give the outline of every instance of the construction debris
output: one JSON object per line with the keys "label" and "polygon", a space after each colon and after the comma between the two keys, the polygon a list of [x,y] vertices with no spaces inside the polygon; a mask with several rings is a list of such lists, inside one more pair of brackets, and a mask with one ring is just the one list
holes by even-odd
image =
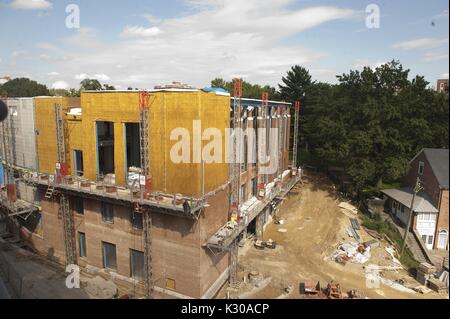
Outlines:
{"label": "construction debris", "polygon": [[370,256],[370,246],[365,246],[364,244],[352,243],[347,243],[340,245],[331,258],[340,264],[345,265],[349,261],[356,263],[364,264],[369,260]]}
{"label": "construction debris", "polygon": [[436,278],[431,278],[428,280],[428,284],[429,288],[436,292],[441,293],[443,293],[447,291],[447,287],[446,287],[445,283]]}
{"label": "construction debris", "polygon": [[254,244],[254,247],[257,249],[263,250],[265,249],[265,245],[263,241],[259,240],[256,240]]}
{"label": "construction debris", "polygon": [[425,262],[420,264],[417,270],[416,279],[418,282],[425,286],[428,286],[430,279],[434,278],[433,277],[433,275],[436,271],[436,268],[432,265],[428,263]]}
{"label": "construction debris", "polygon": [[82,279],[81,284],[84,289],[90,296],[94,298],[105,299],[111,299],[117,296],[118,290],[116,285],[111,281],[106,280],[99,276],[95,276],[97,277]]}
{"label": "construction debris", "polygon": [[288,230],[284,228],[280,228],[279,230],[278,228],[278,232],[282,233],[286,233],[287,231]]}

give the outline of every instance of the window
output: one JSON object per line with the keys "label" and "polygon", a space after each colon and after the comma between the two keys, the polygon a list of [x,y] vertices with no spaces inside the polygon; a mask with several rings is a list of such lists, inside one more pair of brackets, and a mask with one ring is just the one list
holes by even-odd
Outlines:
{"label": "window", "polygon": [[247,185],[243,184],[241,186],[241,192],[240,197],[241,195],[241,200],[244,201],[246,200],[246,192],[245,188],[246,188],[245,186]]}
{"label": "window", "polygon": [[79,256],[81,257],[85,257],[87,256],[86,243],[86,238],[85,233],[79,232],[78,233],[79,251]]}
{"label": "window", "polygon": [[108,268],[113,270],[117,270],[116,249],[116,245],[110,243],[104,242],[102,242],[103,263],[103,268]]}
{"label": "window", "polygon": [[83,198],[78,197],[74,197],[73,200],[74,207],[74,211],[78,214],[83,215],[84,213],[84,202]]}
{"label": "window", "polygon": [[97,132],[97,137],[96,135],[97,143],[97,162],[98,174],[102,176],[112,173],[114,173],[114,122],[96,122]]}
{"label": "window", "polygon": [[82,151],[78,150],[74,150],[74,162],[75,176],[83,176],[83,169],[84,171],[83,162],[83,155]]}
{"label": "window", "polygon": [[428,244],[431,245],[433,244],[433,240],[434,236],[430,235],[429,237],[428,235]]}
{"label": "window", "polygon": [[108,203],[102,202],[101,213],[102,211],[102,221],[108,223],[113,223],[114,221],[114,206]]}
{"label": "window", "polygon": [[423,175],[424,171],[424,164],[425,166],[424,162],[419,162],[418,174],[421,175]]}
{"label": "window", "polygon": [[133,211],[132,213],[131,211],[131,222],[134,229],[137,229],[142,230],[143,228],[143,218],[142,213],[138,213]]}
{"label": "window", "polygon": [[404,205],[400,205],[400,210],[403,214],[405,211],[405,206]]}
{"label": "window", "polygon": [[427,235],[422,235],[421,237],[424,243],[425,243],[427,239]]}
{"label": "window", "polygon": [[144,277],[144,253],[136,250],[130,249],[130,266],[131,276],[132,278],[142,280]]}

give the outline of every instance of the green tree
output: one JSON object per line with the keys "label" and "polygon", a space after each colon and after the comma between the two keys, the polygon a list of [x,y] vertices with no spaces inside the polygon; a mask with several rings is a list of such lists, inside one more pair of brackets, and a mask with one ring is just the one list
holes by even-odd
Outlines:
{"label": "green tree", "polygon": [[302,119],[300,127],[309,143],[311,151],[319,161],[327,166],[337,166],[343,168],[344,174],[350,181],[354,191],[359,192],[373,186],[381,186],[384,181],[391,182],[399,180],[406,172],[409,160],[423,147],[448,148],[449,107],[448,96],[439,94],[428,88],[429,83],[421,76],[416,76],[410,80],[409,73],[398,61],[392,61],[374,69],[367,67],[360,71],[351,70],[346,74],[338,76],[338,85],[313,84],[310,94],[306,94],[306,110],[310,110]]}
{"label": "green tree", "polygon": [[[246,81],[243,81],[243,88],[242,97],[246,98],[261,99],[263,91],[269,93],[269,98],[274,99],[279,99],[279,95],[275,88],[268,85],[263,86],[256,84],[252,84]],[[211,87],[219,88],[223,88],[233,96],[234,92],[234,85],[232,80],[228,82],[221,78],[216,78],[211,81]]]}
{"label": "green tree", "polygon": [[35,81],[31,80],[27,78],[17,78],[9,81],[0,86],[0,90],[3,95],[10,97],[31,97],[38,96],[49,95],[49,91],[46,86]]}
{"label": "green tree", "polygon": [[306,68],[298,65],[295,65],[288,71],[286,76],[282,78],[282,84],[279,85],[280,96],[287,101],[293,102],[298,101],[304,102],[313,84],[316,84],[311,80],[311,76]]}
{"label": "green tree", "polygon": [[89,90],[96,91],[102,90],[103,88],[101,84],[98,80],[94,79],[85,79],[80,82],[80,89],[81,91],[85,91]]}

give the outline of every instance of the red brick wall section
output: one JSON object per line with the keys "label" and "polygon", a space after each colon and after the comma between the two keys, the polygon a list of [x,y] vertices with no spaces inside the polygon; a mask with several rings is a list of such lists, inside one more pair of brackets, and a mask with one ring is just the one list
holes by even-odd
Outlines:
{"label": "red brick wall section", "polygon": [[[416,159],[410,164],[410,168],[402,183],[402,187],[414,187],[417,177],[419,177],[423,185],[425,192],[431,197],[433,201],[433,205],[437,208],[439,203],[440,195],[440,190],[439,185],[430,165],[427,160],[425,155],[422,151],[422,153],[418,155]],[[419,163],[421,161],[425,163],[423,175],[418,175]]]}
{"label": "red brick wall section", "polygon": [[[438,217],[437,224],[435,239],[435,247],[433,248],[437,248],[439,237],[439,231],[443,230],[447,230],[448,233],[449,231],[449,190],[442,190],[441,194],[441,198]],[[448,249],[448,240],[447,242],[447,251]]]}

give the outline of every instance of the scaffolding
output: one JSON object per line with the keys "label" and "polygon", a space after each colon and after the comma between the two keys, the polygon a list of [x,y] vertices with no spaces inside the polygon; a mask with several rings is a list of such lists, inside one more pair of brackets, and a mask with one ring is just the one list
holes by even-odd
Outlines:
{"label": "scaffolding", "polygon": [[[243,83],[242,79],[234,79],[234,104],[232,124],[233,125],[235,141],[233,143],[233,156],[230,169],[231,197],[230,216],[233,221],[240,219],[239,205],[240,201],[240,189],[241,161],[241,144],[242,122],[241,113],[242,83]],[[235,287],[238,283],[237,276],[238,245],[238,238],[235,238],[230,250],[230,257],[229,282],[231,287]]]}
{"label": "scaffolding", "polygon": [[[59,196],[59,213],[62,218],[64,238],[64,242],[66,261],[66,265],[75,264],[76,258],[74,216],[71,210],[68,195],[60,193]],[[57,176],[57,183],[61,182],[64,175],[67,175],[65,138],[65,126],[63,111],[61,104],[55,102],[54,106],[55,118],[57,148],[57,162],[56,166]],[[50,199],[53,195],[55,190],[54,186],[49,184],[47,190],[45,197]]]}
{"label": "scaffolding", "polygon": [[298,143],[298,139],[299,121],[300,105],[300,101],[296,101],[295,104],[294,126],[293,143],[293,150],[292,165],[292,169],[297,169],[297,163]]}
{"label": "scaffolding", "polygon": [[[140,182],[141,190],[141,201],[151,192],[152,180],[150,166],[150,155],[149,130],[150,94],[147,92],[143,91],[139,93],[139,103],[140,121],[139,125],[140,133],[140,155],[142,175]],[[152,274],[152,235],[151,231],[152,223],[151,213],[149,209],[138,205],[138,209],[143,213],[143,229],[144,263],[144,282],[145,296],[150,299],[154,290]]]}

